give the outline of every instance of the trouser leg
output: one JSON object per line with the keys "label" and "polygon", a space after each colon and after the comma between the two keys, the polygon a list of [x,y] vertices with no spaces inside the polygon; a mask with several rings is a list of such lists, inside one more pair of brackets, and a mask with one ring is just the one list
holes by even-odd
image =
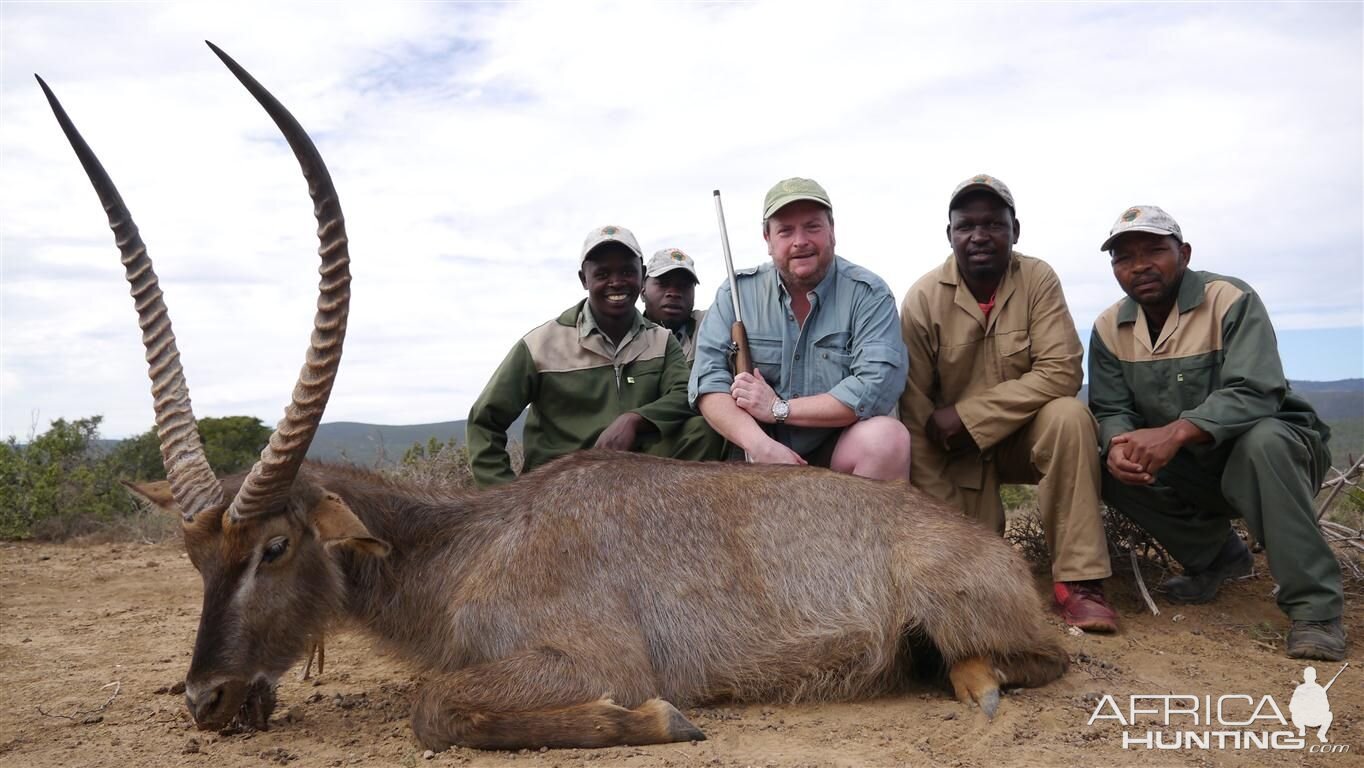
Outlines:
{"label": "trouser leg", "polygon": [[1316,435],[1276,419],[1264,419],[1236,440],[1227,457],[1221,483],[1222,494],[1243,517],[1253,536],[1264,545],[1271,573],[1279,587],[1277,603],[1291,619],[1320,621],[1340,617],[1344,608],[1339,564],[1317,525],[1313,499],[1331,459]]}
{"label": "trouser leg", "polygon": [[1181,450],[1158,474],[1153,485],[1128,485],[1117,480],[1105,470],[1102,474],[1102,496],[1108,505],[1130,518],[1154,538],[1187,570],[1196,571],[1207,568],[1222,548],[1230,529],[1230,518],[1235,514],[1222,496],[1217,474],[1203,467],[1189,452]]}
{"label": "trouser leg", "polygon": [[1002,482],[1037,483],[1039,514],[1052,560],[1053,580],[1061,583],[1106,578],[1112,574],[1100,510],[1099,493],[1099,459],[1096,423],[1088,408],[1075,398],[1060,398],[1045,405],[1030,423],[1005,441],[996,452],[996,461]]}
{"label": "trouser leg", "polygon": [[703,461],[724,460],[727,455],[727,444],[723,437],[708,425],[703,416],[698,415],[688,419],[676,433],[644,447],[643,452],[653,455],[693,461]]}
{"label": "trouser leg", "polygon": [[958,487],[963,512],[967,517],[975,520],[1002,535],[1005,530],[1005,514],[999,492],[1000,480],[996,462],[991,455],[984,463],[981,480],[979,488]]}

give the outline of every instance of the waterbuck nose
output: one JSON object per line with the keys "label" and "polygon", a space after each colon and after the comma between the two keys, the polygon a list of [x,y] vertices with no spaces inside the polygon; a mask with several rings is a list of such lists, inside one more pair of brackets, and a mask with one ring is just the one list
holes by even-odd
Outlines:
{"label": "waterbuck nose", "polygon": [[223,702],[225,685],[221,684],[210,686],[196,686],[187,683],[185,693],[186,705],[196,724],[202,729],[219,727],[224,724],[218,712]]}

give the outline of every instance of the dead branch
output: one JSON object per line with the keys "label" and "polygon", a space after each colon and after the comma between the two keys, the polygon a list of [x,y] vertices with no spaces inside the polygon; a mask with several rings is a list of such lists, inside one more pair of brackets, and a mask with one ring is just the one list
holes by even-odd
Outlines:
{"label": "dead branch", "polygon": [[1151,613],[1157,616],[1161,613],[1150,595],[1140,570],[1138,557],[1134,548],[1129,548],[1128,553],[1134,576],[1141,595]]}
{"label": "dead branch", "polygon": [[1364,456],[1359,457],[1344,473],[1332,467],[1328,468],[1337,476],[1322,482],[1321,490],[1329,490],[1328,494],[1317,510],[1317,520],[1321,521],[1323,516],[1337,497],[1346,486],[1355,488],[1359,487],[1357,480],[1364,471]]}
{"label": "dead branch", "polygon": [[87,724],[100,721],[94,716],[99,715],[109,708],[121,691],[121,681],[113,681],[102,686],[99,690],[104,690],[111,687],[115,688],[104,703],[97,707],[88,710],[78,709],[70,715],[46,712],[40,705],[36,707],[39,714],[46,717],[66,719]]}

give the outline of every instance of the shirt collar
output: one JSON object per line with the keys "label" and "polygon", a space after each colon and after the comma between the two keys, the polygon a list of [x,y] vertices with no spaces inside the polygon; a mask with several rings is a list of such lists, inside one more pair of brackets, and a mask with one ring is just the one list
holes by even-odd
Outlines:
{"label": "shirt collar", "polygon": [[[1176,299],[1176,305],[1179,313],[1183,314],[1201,305],[1205,297],[1205,281],[1200,272],[1186,269],[1182,277]],[[1118,324],[1134,323],[1138,315],[1139,304],[1130,297],[1126,297],[1118,310]]]}
{"label": "shirt collar", "polygon": [[[586,339],[593,333],[600,334],[609,341],[609,337],[602,331],[595,318],[588,302],[584,300],[581,305],[578,321],[579,336],[580,340]],[[632,324],[622,341],[632,338],[642,327],[644,322],[642,314],[635,308]]]}
{"label": "shirt collar", "polygon": [[[823,279],[810,293],[814,294],[819,304],[825,304],[835,290],[836,276],[842,259],[835,254],[828,271]],[[787,296],[791,295],[782,279],[778,270],[774,267],[772,271],[780,293]]]}

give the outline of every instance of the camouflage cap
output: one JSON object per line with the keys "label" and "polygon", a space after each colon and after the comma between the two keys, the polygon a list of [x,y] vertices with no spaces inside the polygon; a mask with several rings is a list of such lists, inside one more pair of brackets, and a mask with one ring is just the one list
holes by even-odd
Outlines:
{"label": "camouflage cap", "polygon": [[1001,180],[986,174],[978,174],[959,183],[952,192],[949,202],[949,212],[953,209],[958,198],[969,192],[983,189],[992,192],[1003,200],[1014,213],[1016,213],[1016,206],[1011,191]]}
{"label": "camouflage cap", "polygon": [[1151,205],[1138,205],[1129,208],[1121,214],[1110,230],[1110,235],[1101,246],[1100,251],[1110,251],[1116,239],[1127,232],[1143,232],[1161,235],[1172,235],[1182,243],[1184,242],[1181,229],[1175,220],[1160,207]]}
{"label": "camouflage cap", "polygon": [[658,277],[673,270],[682,269],[690,273],[699,284],[699,277],[695,269],[694,260],[684,252],[676,248],[666,248],[655,252],[646,265],[646,277]]}
{"label": "camouflage cap", "polygon": [[603,245],[610,243],[617,243],[626,247],[642,260],[643,256],[642,251],[635,237],[631,231],[623,227],[612,225],[607,225],[593,229],[588,235],[584,242],[581,254],[580,265],[587,261],[593,251]]}
{"label": "camouflage cap", "polygon": [[792,177],[779,182],[768,191],[764,204],[763,220],[767,221],[774,214],[786,205],[803,200],[809,200],[817,202],[831,210],[832,206],[829,196],[820,184],[811,179]]}

